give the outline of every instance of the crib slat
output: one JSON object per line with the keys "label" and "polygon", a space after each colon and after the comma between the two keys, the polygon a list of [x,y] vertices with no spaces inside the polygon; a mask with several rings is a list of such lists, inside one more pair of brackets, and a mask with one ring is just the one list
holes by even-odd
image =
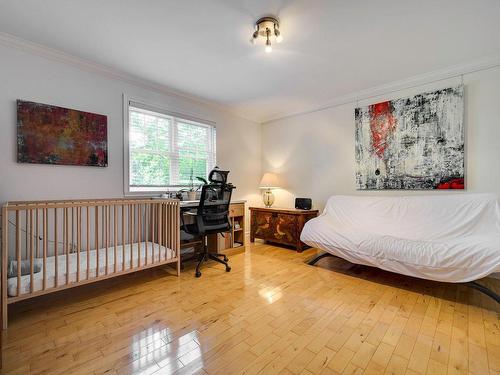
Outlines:
{"label": "crib slat", "polygon": [[122,231],[121,236],[122,234],[122,243],[121,241],[122,247],[122,271],[126,270],[125,269],[125,207],[122,203],[121,207],[121,211],[122,215],[121,214]]}
{"label": "crib slat", "polygon": [[148,262],[148,239],[149,235],[148,226],[149,204],[145,204],[145,213],[144,218],[145,224],[145,228],[144,232],[145,236],[145,263],[147,266]]}
{"label": "crib slat", "polygon": [[170,231],[167,225],[168,222],[170,222],[170,206],[167,202],[163,204],[164,208],[164,222],[163,229],[165,233],[164,238],[164,244],[165,251],[164,255],[163,260],[167,260],[167,249],[169,245],[170,237]]}
{"label": "crib slat", "polygon": [[[180,235],[180,230],[176,230],[176,256],[178,257],[177,266],[178,271],[177,275],[180,276],[181,256]],[[175,215],[176,223],[175,228],[180,228],[180,216],[181,212],[180,211],[180,206],[178,202],[176,205],[176,210]]]}
{"label": "crib slat", "polygon": [[164,260],[168,259],[167,258],[167,249],[170,248],[171,234],[170,228],[169,227],[169,223],[171,223],[171,207],[170,205],[167,201],[165,204],[165,222],[164,226],[166,234],[165,237],[165,242],[164,247],[165,245],[165,251]]}
{"label": "crib slat", "polygon": [[43,290],[45,290],[47,285],[47,274],[46,270],[47,252],[48,238],[47,240],[48,234],[48,222],[47,224],[48,216],[48,209],[44,207],[43,212]]}
{"label": "crib slat", "polygon": [[1,283],[2,299],[1,303],[2,317],[1,326],[2,330],[7,329],[8,312],[7,307],[7,274],[8,252],[4,250],[9,248],[9,211],[5,205],[2,209],[2,250],[1,279]]}
{"label": "crib slat", "polygon": [[[101,245],[104,249],[106,245],[106,219],[105,221],[106,214],[106,207],[104,203],[101,207]],[[106,260],[105,258],[105,264],[103,265],[106,265]],[[106,255],[106,251],[105,249],[105,253]]]}
{"label": "crib slat", "polygon": [[162,240],[164,236],[163,229],[163,224],[162,226],[163,220],[163,209],[164,207],[162,203],[161,202],[158,206],[159,210],[159,239],[158,243],[159,243],[158,249],[159,253],[159,261],[161,261],[161,252]]}
{"label": "crib slat", "polygon": [[16,209],[15,219],[15,223],[16,223],[15,227],[16,231],[15,243],[16,249],[17,271],[17,296],[20,296],[21,292],[21,251],[20,246],[21,248],[20,240],[21,230],[20,215],[20,211]]}
{"label": "crib slat", "polygon": [[114,205],[113,223],[114,231],[113,237],[114,251],[114,273],[118,272],[117,271],[117,205]]}
{"label": "crib slat", "polygon": [[153,214],[152,217],[152,254],[153,262],[151,263],[155,263],[156,259],[155,250],[155,237],[157,218],[157,213],[156,215],[157,208],[156,204],[153,204],[152,207]]}
{"label": "crib slat", "polygon": [[62,230],[63,232],[63,236],[62,251],[63,255],[66,254],[67,242],[67,237],[66,232],[67,234],[66,225],[66,208],[64,208],[62,209],[63,213],[63,220],[62,224],[63,226]]}
{"label": "crib slat", "polygon": [[66,285],[70,284],[69,283],[69,249],[70,245],[69,240],[69,209],[65,207],[65,222],[66,242],[65,246],[66,264],[66,270],[65,268],[66,276]]}
{"label": "crib slat", "polygon": [[96,266],[95,277],[99,277],[99,207],[97,204],[95,207],[95,246],[96,262]]}
{"label": "crib slat", "polygon": [[138,260],[138,267],[142,266],[141,265],[141,257],[142,237],[142,217],[141,212],[142,214],[142,209],[141,204],[139,204],[137,205],[138,209],[138,253],[139,251]]}
{"label": "crib slat", "polygon": [[165,226],[168,230],[168,242],[165,247],[166,247],[165,252],[165,259],[166,261],[168,256],[167,252],[167,248],[170,249],[172,248],[172,236],[173,238],[172,227],[173,219],[172,214],[173,208],[174,208],[170,202],[167,203],[168,209],[168,225]]}
{"label": "crib slat", "polygon": [[157,204],[155,204],[156,210],[155,218],[156,220],[155,228],[156,234],[156,243],[158,259],[158,263],[161,259],[160,248],[159,242],[160,244],[160,235],[161,237],[160,228],[160,215],[161,217],[160,210],[160,206]]}
{"label": "crib slat", "polygon": [[[25,255],[24,259],[28,259],[28,230],[26,229],[25,232]],[[25,212],[25,229],[28,225],[28,210],[24,210]]]}
{"label": "crib slat", "polygon": [[104,210],[105,222],[105,245],[106,249],[105,256],[106,257],[105,262],[105,275],[108,275],[108,257],[109,237],[109,206],[107,205],[103,206]]}
{"label": "crib slat", "polygon": [[81,207],[77,207],[77,282],[81,281],[80,280],[80,258],[81,238]]}
{"label": "crib slat", "polygon": [[135,210],[137,214],[137,218],[136,229],[137,229],[136,238],[135,238],[137,242],[137,267],[140,267],[141,250],[140,239],[140,213],[139,211],[140,207],[139,205],[135,205]]}
{"label": "crib slat", "polygon": [[58,215],[57,213],[58,209],[54,207],[54,246],[55,266],[55,287],[59,286],[58,285]]}
{"label": "crib slat", "polygon": [[[141,245],[139,241],[139,205],[135,204],[134,205],[134,211],[137,215],[137,221],[135,218],[135,213],[134,215],[134,219],[136,224],[134,228],[134,239],[137,243],[137,267],[141,266],[140,265],[141,257],[140,253],[141,249],[140,250]],[[137,228],[137,234],[135,231]]]}
{"label": "crib slat", "polygon": [[71,207],[71,233],[70,252],[73,253],[74,251],[75,238],[74,237],[74,207]]}
{"label": "crib slat", "polygon": [[89,252],[90,254],[90,220],[89,216],[90,212],[90,208],[88,205],[86,208],[86,260],[87,266],[86,273],[86,277],[87,281],[89,279],[90,259]]}
{"label": "crib slat", "polygon": [[133,206],[131,203],[129,206],[129,236],[130,260],[130,267],[128,268],[132,269],[133,267]]}
{"label": "crib slat", "polygon": [[34,246],[33,225],[33,210],[29,210],[30,214],[29,215],[29,228],[30,240],[30,293],[33,293],[34,289]]}
{"label": "crib slat", "polygon": [[[175,204],[174,206],[171,202],[171,225],[170,223],[169,227],[173,228],[171,227],[175,228]],[[175,251],[175,230],[172,230],[171,237],[172,235],[169,247],[172,251]]]}
{"label": "crib slat", "polygon": [[38,258],[40,257],[39,246],[39,218],[38,207],[35,211],[35,229],[36,247],[36,257]]}

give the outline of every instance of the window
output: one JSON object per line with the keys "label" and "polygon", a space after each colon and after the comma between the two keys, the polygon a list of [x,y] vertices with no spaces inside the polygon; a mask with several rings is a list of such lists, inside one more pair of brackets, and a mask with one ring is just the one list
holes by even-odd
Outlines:
{"label": "window", "polygon": [[176,189],[198,183],[196,176],[206,178],[210,170],[215,166],[216,158],[216,130],[214,125],[184,116],[154,109],[141,104],[130,102],[128,108],[128,192],[137,192],[164,191],[170,188]]}

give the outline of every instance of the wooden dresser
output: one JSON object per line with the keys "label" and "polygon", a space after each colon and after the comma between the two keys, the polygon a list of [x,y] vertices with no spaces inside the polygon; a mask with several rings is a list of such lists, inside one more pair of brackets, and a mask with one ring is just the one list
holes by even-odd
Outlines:
{"label": "wooden dresser", "polygon": [[305,223],[318,215],[318,210],[308,210],[290,209],[272,208],[250,207],[251,219],[251,226],[250,239],[252,243],[257,238],[269,241],[295,247],[298,252],[301,252],[306,245],[300,241],[300,234]]}

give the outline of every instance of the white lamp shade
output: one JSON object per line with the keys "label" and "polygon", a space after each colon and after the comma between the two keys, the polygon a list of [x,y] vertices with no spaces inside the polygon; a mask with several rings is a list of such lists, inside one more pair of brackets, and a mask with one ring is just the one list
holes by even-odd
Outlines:
{"label": "white lamp shade", "polygon": [[264,174],[260,182],[260,188],[271,189],[280,187],[280,183],[277,175],[269,172]]}

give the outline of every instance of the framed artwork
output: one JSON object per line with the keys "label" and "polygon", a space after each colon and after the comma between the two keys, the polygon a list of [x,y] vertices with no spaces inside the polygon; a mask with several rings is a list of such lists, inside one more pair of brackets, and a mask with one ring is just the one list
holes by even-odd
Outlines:
{"label": "framed artwork", "polygon": [[70,165],[107,167],[108,163],[107,136],[107,116],[44,104],[21,100],[17,100],[17,162],[24,163]]}
{"label": "framed artwork", "polygon": [[355,138],[356,182],[358,190],[415,189],[464,189],[464,150],[465,142],[464,119],[464,86],[458,86],[416,95],[412,97],[383,102],[355,109]]}

